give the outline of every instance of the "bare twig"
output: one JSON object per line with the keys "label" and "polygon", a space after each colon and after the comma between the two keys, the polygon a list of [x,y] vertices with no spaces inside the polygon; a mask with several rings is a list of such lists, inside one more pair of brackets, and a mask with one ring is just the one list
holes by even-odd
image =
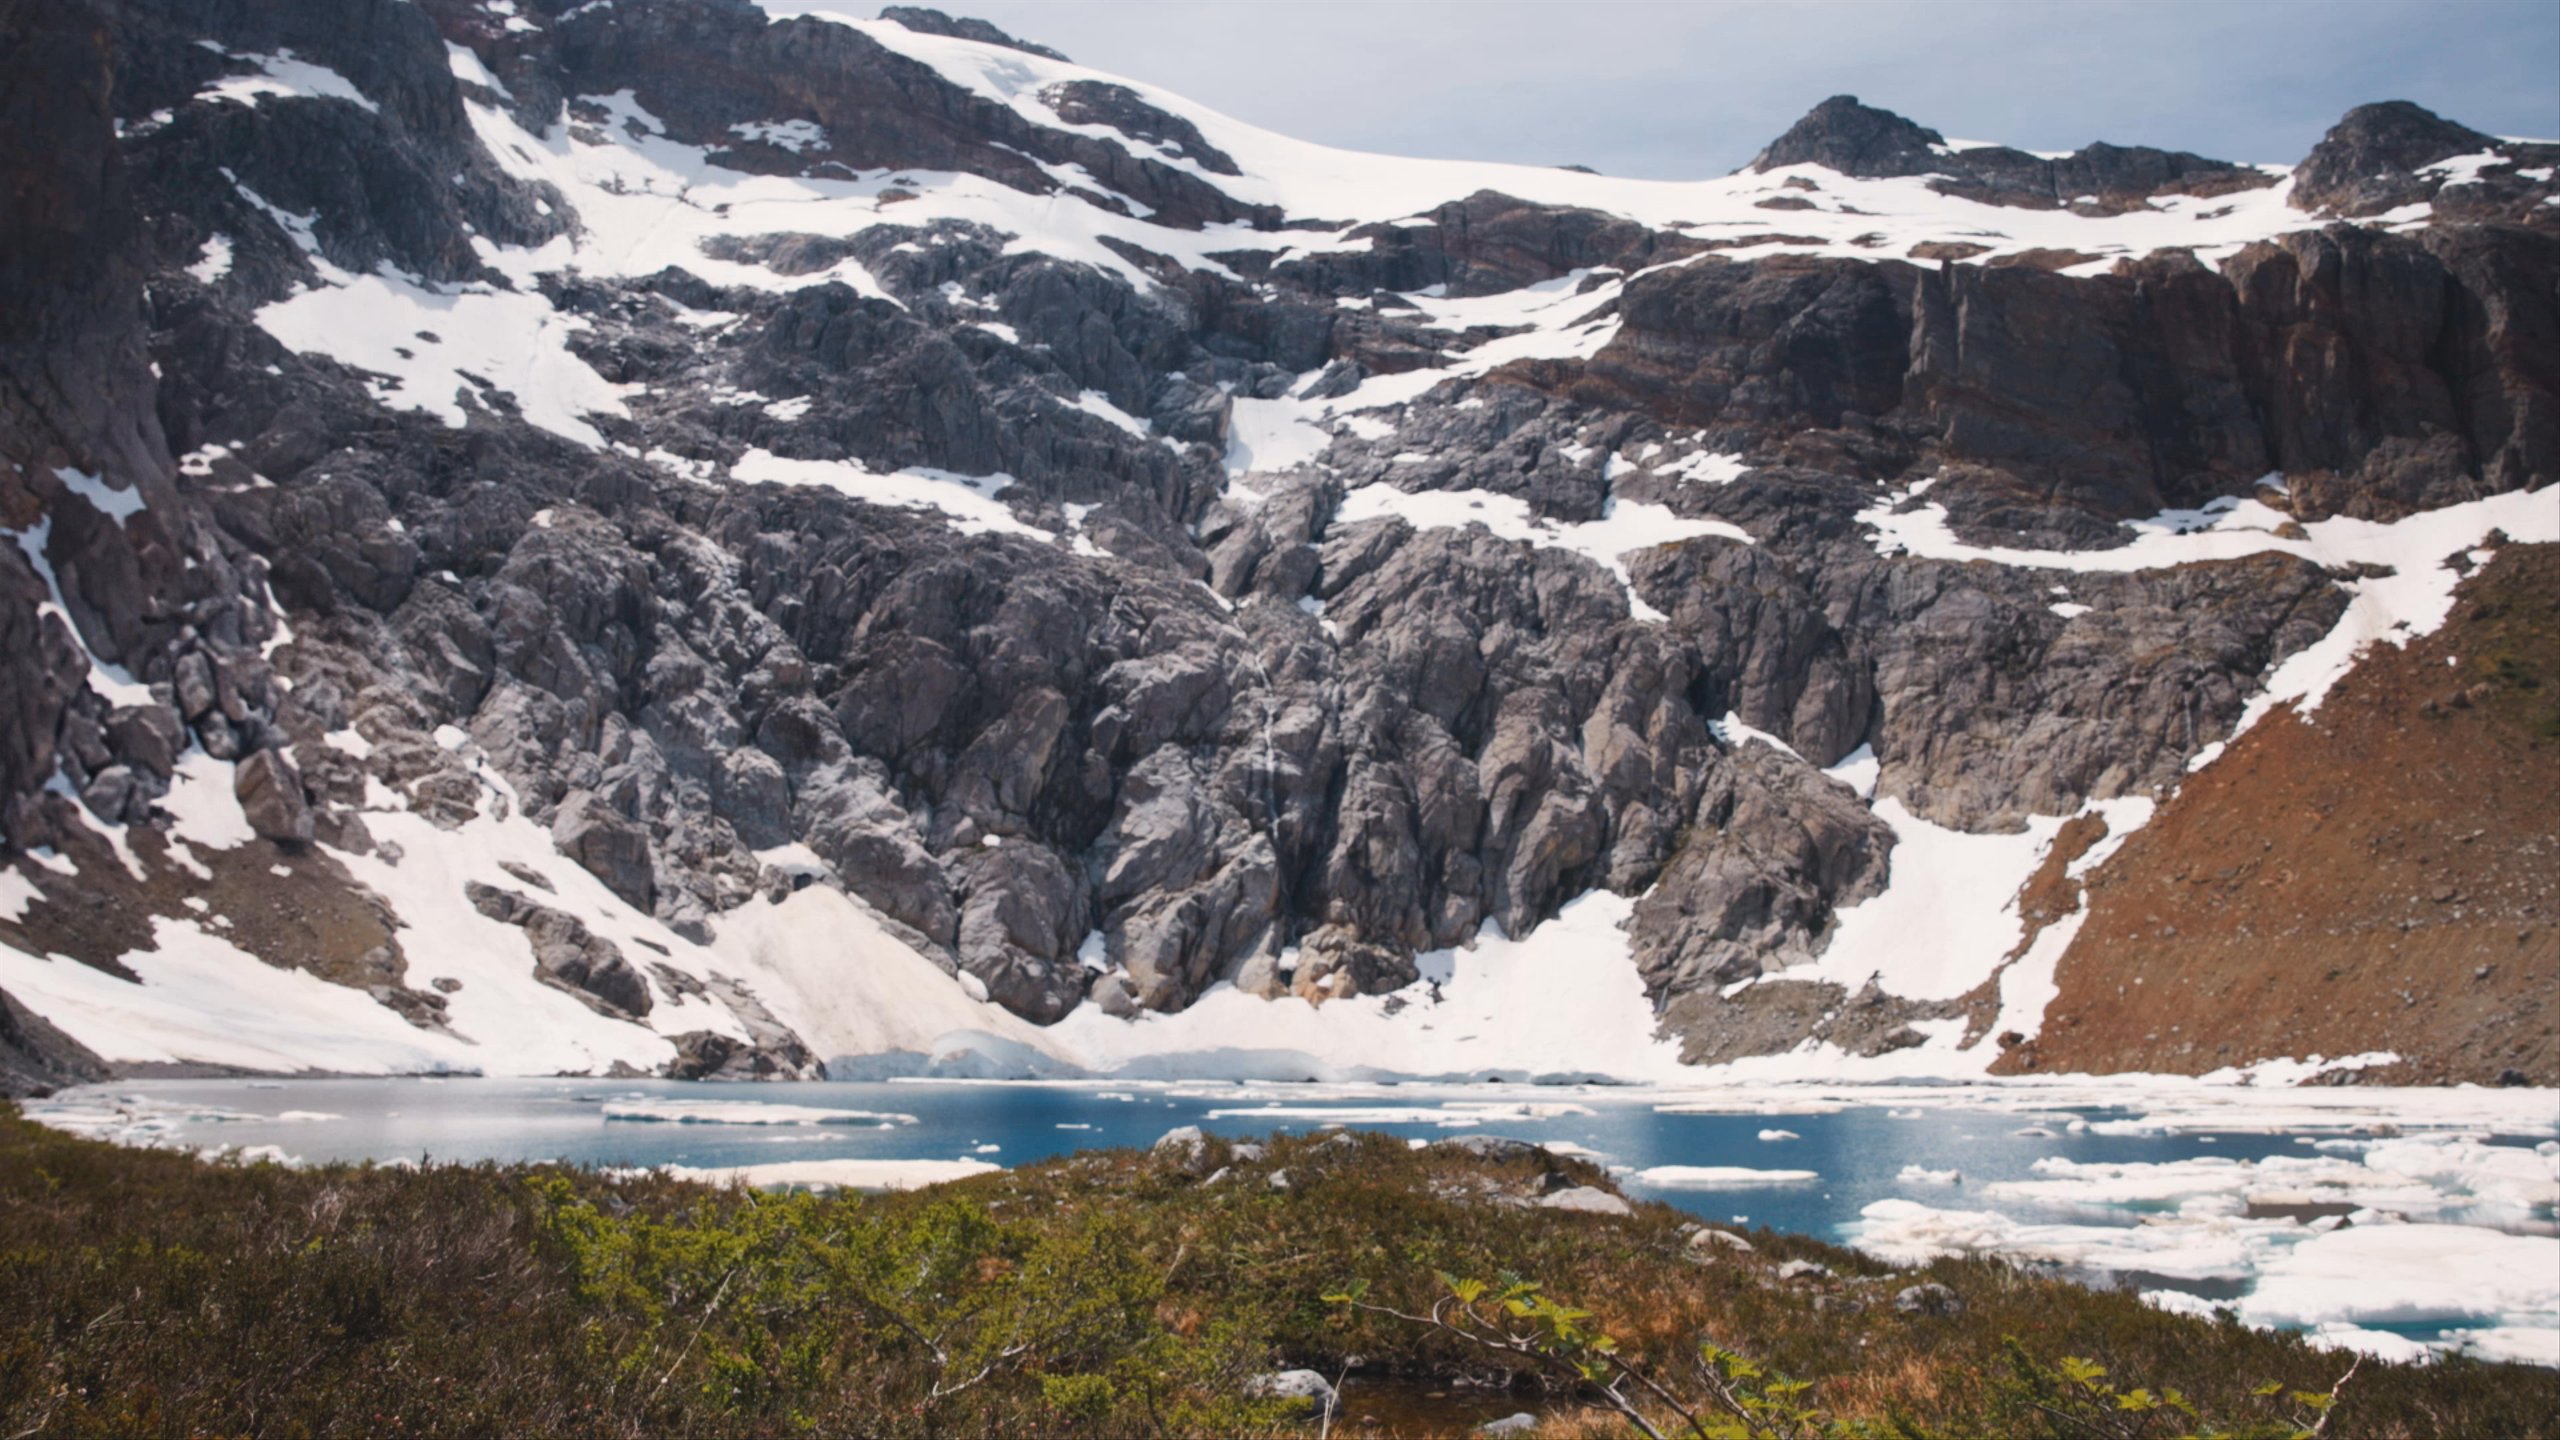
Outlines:
{"label": "bare twig", "polygon": [[[1606,1357],[1620,1372],[1623,1377],[1633,1380],[1648,1390],[1680,1416],[1692,1435],[1703,1436],[1706,1428],[1690,1407],[1679,1400],[1665,1387],[1614,1352],[1609,1352]],[[1749,1422],[1749,1415],[1736,1406],[1736,1413]],[[1722,1386],[1716,1388],[1721,1397]]]}
{"label": "bare twig", "polygon": [[653,1388],[646,1404],[652,1404],[683,1362],[723,1302],[729,1286],[738,1270],[738,1265],[734,1262],[728,1269],[686,1343]]}
{"label": "bare twig", "polygon": [[1348,1372],[1357,1356],[1345,1363],[1338,1373],[1332,1391],[1325,1397],[1318,1440],[1329,1440],[1330,1431],[1338,1403],[1340,1386],[1347,1380]]}
{"label": "bare twig", "polygon": [[[1568,1374],[1576,1384],[1589,1383],[1579,1368],[1567,1360],[1537,1347],[1529,1338],[1486,1327],[1484,1320],[1469,1307],[1461,1305],[1456,1313],[1475,1325],[1460,1324],[1443,1317],[1442,1307],[1449,1303],[1449,1296],[1435,1302],[1431,1315],[1426,1317],[1360,1301],[1350,1302],[1354,1308],[1388,1316],[1408,1323],[1433,1327],[1483,1349],[1525,1358],[1542,1367]],[[1595,1386],[1611,1407],[1650,1440],[1670,1440],[1614,1385]]]}
{"label": "bare twig", "polygon": [[2329,1405],[2325,1407],[2310,1433],[2314,1438],[2325,1435],[2336,1412],[2335,1405],[2341,1393],[2360,1368],[2364,1357],[2360,1353],[2334,1384],[2329,1394]]}

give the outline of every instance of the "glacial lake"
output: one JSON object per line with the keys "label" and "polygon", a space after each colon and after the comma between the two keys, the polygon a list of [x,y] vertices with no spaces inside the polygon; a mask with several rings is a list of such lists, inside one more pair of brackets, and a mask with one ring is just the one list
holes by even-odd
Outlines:
{"label": "glacial lake", "polygon": [[561,1161],[604,1167],[673,1167],[759,1183],[857,1174],[849,1183],[939,1179],[975,1166],[1016,1165],[1084,1148],[1146,1146],[1179,1125],[1235,1137],[1340,1125],[1425,1141],[1474,1134],[1520,1137],[1605,1164],[1630,1195],[1665,1201],[1718,1224],[1806,1233],[1906,1262],[1941,1253],[1991,1252],[2093,1284],[2130,1286],[2175,1309],[2233,1305],[2248,1322],[2311,1330],[2328,1343],[2396,1356],[2462,1343],[2486,1356],[2560,1365],[2560,1104],[2553,1091],[2241,1089],[2165,1084],[1771,1086],[1673,1091],[1599,1086],[934,1081],[723,1086],[644,1079],[127,1080],[27,1104],[35,1119],[111,1139],[304,1162]]}

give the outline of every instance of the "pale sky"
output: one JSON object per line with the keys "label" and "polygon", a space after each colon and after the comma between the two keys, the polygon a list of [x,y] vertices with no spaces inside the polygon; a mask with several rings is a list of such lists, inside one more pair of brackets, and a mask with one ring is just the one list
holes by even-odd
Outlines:
{"label": "pale sky", "polygon": [[[2065,150],[2102,138],[2244,161],[2295,162],[2353,104],[2407,98],[2491,134],[2560,138],[2560,0],[1980,0],[1591,0],[958,0],[935,8],[980,17],[1094,67],[1160,85],[1236,117],[1311,141],[1396,154],[1538,163],[1581,163],[1617,175],[1688,179],[1731,171],[1823,97],[1848,92],[1955,137]],[[869,18],[876,2],[815,0],[818,5]]]}

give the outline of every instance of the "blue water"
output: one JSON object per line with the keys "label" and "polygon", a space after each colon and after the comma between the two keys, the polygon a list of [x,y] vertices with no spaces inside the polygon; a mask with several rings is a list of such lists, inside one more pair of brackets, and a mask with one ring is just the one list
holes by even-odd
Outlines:
{"label": "blue water", "polygon": [[[2036,1161],[2054,1156],[2085,1164],[2313,1156],[2312,1143],[2358,1130],[2393,1134],[2390,1097],[2318,1115],[2327,1128],[2302,1132],[2196,1131],[2140,1125],[2105,1134],[2106,1122],[2143,1119],[2140,1111],[1999,1087],[1873,1087],[1805,1098],[1805,1111],[1785,1113],[1792,1097],[1764,1089],[1751,1113],[1679,1113],[1657,1105],[1700,1098],[1620,1088],[1486,1084],[1334,1086],[1233,1082],[1043,1084],[897,1081],[722,1085],[647,1080],[411,1078],[289,1081],[211,1080],[132,1081],[77,1090],[28,1107],[37,1118],[117,1139],[202,1149],[271,1147],[296,1161],[562,1161],[593,1166],[722,1168],[823,1160],[974,1160],[1012,1166],[1088,1148],[1146,1146],[1180,1125],[1237,1138],[1345,1125],[1423,1141],[1474,1134],[1511,1135],[1605,1163],[1624,1189],[1715,1221],[1854,1242],[1864,1206],[1889,1198],[2090,1228],[2142,1225],[2147,1211],[2132,1203],[2052,1204],[1980,1193],[1988,1182],[2034,1178]],[[869,1112],[914,1117],[912,1122],[751,1124],[607,1118],[607,1104],[638,1100],[674,1105]],[[2245,1296],[2257,1277],[2247,1264],[2208,1280],[2071,1268],[2057,1271],[2087,1284],[2185,1292],[2216,1304]],[[1803,1182],[1652,1186],[1642,1173],[1659,1165],[1815,1172]],[[2560,1206],[2549,1200],[2529,1208],[2437,1210],[2426,1219],[2560,1235]],[[2471,1136],[2529,1147],[2553,1134],[2528,1104],[2506,1113],[2535,1133]],[[2374,1325],[2417,1342],[2448,1343],[2455,1327]],[[1906,1166],[1964,1176],[1952,1186],[1901,1178]],[[2451,1205],[2479,1204],[2458,1190],[2441,1197]],[[1516,1107],[1509,1113],[1469,1116],[1486,1105]],[[2323,1226],[2347,1206],[2318,1207]],[[2560,1276],[2548,1310],[2560,1314]]]}
{"label": "blue water", "polygon": [[[1840,1240],[1867,1203],[1897,1195],[1940,1207],[1995,1208],[2018,1216],[2108,1223],[2111,1216],[2082,1209],[2042,1214],[2015,1201],[1991,1207],[1967,1195],[1972,1183],[2029,1177],[2034,1160],[2053,1155],[2084,1162],[2158,1162],[2210,1155],[2233,1159],[2308,1153],[2291,1135],[2255,1133],[2111,1135],[2065,1129],[2074,1116],[2096,1123],[2138,1112],[2084,1107],[2033,1112],[1857,1106],[1823,1114],[1660,1114],[1645,1093],[1527,1086],[1376,1087],[1351,1098],[1329,1088],[1213,1084],[1139,1086],[886,1082],[754,1086],[560,1079],[131,1081],[67,1093],[63,1101],[84,1106],[131,1095],[146,1109],[187,1115],[166,1138],[188,1146],[276,1146],[301,1160],[567,1161],[586,1165],[719,1167],[840,1158],[972,1158],[1010,1166],[1090,1147],[1144,1146],[1181,1124],[1233,1137],[1315,1130],[1330,1122],[1309,1110],[1440,1109],[1444,1102],[1566,1103],[1592,1113],[1493,1120],[1469,1127],[1350,1116],[1357,1127],[1425,1140],[1480,1133],[1584,1147],[1613,1168],[1695,1165],[1817,1171],[1817,1182],[1708,1189],[1652,1187],[1629,1175],[1623,1187],[1709,1218]],[[640,1096],[675,1101],[741,1102],[913,1114],[915,1124],[766,1126],[606,1120],[603,1102]],[[1911,1186],[1896,1179],[1905,1166],[1961,1170],[1968,1187]],[[1301,1112],[1281,1117],[1253,1113],[1275,1102]],[[1802,1138],[1765,1142],[1762,1129],[1787,1129]],[[286,1110],[324,1113],[338,1118],[280,1120]]]}

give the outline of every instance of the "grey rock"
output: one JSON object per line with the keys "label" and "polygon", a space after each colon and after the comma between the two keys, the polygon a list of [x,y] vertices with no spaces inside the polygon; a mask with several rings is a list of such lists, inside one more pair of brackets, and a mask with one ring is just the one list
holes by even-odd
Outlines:
{"label": "grey rock", "polygon": [[1537,1203],[1542,1208],[1580,1213],[1623,1217],[1633,1215],[1632,1206],[1621,1196],[1596,1187],[1578,1186],[1557,1190],[1540,1198]]}
{"label": "grey rock", "polygon": [[691,1031],[671,1037],[678,1052],[662,1072],[669,1078],[687,1080],[752,1080],[822,1078],[822,1071],[795,1038],[779,1044],[764,1036],[746,1040],[709,1031]]}
{"label": "grey rock", "polygon": [[1540,1423],[1538,1417],[1528,1412],[1517,1412],[1511,1415],[1487,1422],[1476,1427],[1473,1434],[1496,1437],[1523,1436],[1535,1431]]}
{"label": "grey rock", "polygon": [[314,819],[303,790],[301,775],[279,750],[261,750],[241,761],[234,771],[234,792],[253,831],[266,838],[293,845],[307,844],[314,836]]}
{"label": "grey rock", "polygon": [[1493,1135],[1470,1134],[1431,1141],[1430,1149],[1465,1154],[1480,1160],[1499,1162],[1531,1161],[1544,1165],[1552,1165],[1555,1159],[1548,1151],[1532,1142]]}
{"label": "grey rock", "polygon": [[1337,1403],[1336,1389],[1318,1371],[1295,1369],[1262,1374],[1251,1378],[1246,1385],[1246,1394],[1260,1398],[1272,1398],[1304,1401],[1309,1407],[1329,1413]]}
{"label": "grey rock", "polygon": [[1938,1282],[1926,1282],[1905,1288],[1895,1294],[1893,1303],[1896,1311],[1906,1315],[1948,1316],[1961,1313],[1964,1308],[1963,1301],[1950,1287]]}
{"label": "grey rock", "polygon": [[1150,1156],[1195,1176],[1204,1175],[1214,1168],[1210,1142],[1198,1126],[1185,1125],[1169,1131],[1150,1146]]}
{"label": "grey rock", "polygon": [[647,978],[626,960],[615,942],[592,933],[583,921],[568,912],[530,902],[515,892],[474,881],[465,883],[466,897],[483,916],[522,928],[533,951],[538,976],[605,1009],[605,1013],[636,1017],[648,1015],[654,1004]]}
{"label": "grey rock", "polygon": [[26,1008],[6,991],[0,989],[0,1098],[14,1099],[46,1094],[67,1085],[90,1083],[108,1078],[112,1071],[106,1062],[33,1010]]}
{"label": "grey rock", "polygon": [[545,893],[557,893],[551,881],[538,870],[521,862],[502,858],[496,862],[499,868],[514,878]]}
{"label": "grey rock", "polygon": [[1806,1260],[1790,1260],[1779,1265],[1774,1272],[1776,1278],[1783,1282],[1806,1280],[1820,1281],[1833,1278],[1834,1272],[1828,1267],[1817,1262]]}
{"label": "grey rock", "polygon": [[123,705],[111,710],[105,720],[105,730],[111,750],[140,773],[165,778],[172,773],[177,755],[184,748],[185,725],[175,711],[164,705]]}
{"label": "grey rock", "polygon": [[555,847],[605,884],[616,895],[645,912],[653,906],[656,888],[654,865],[646,831],[616,811],[593,791],[573,791],[558,807],[551,827]]}

